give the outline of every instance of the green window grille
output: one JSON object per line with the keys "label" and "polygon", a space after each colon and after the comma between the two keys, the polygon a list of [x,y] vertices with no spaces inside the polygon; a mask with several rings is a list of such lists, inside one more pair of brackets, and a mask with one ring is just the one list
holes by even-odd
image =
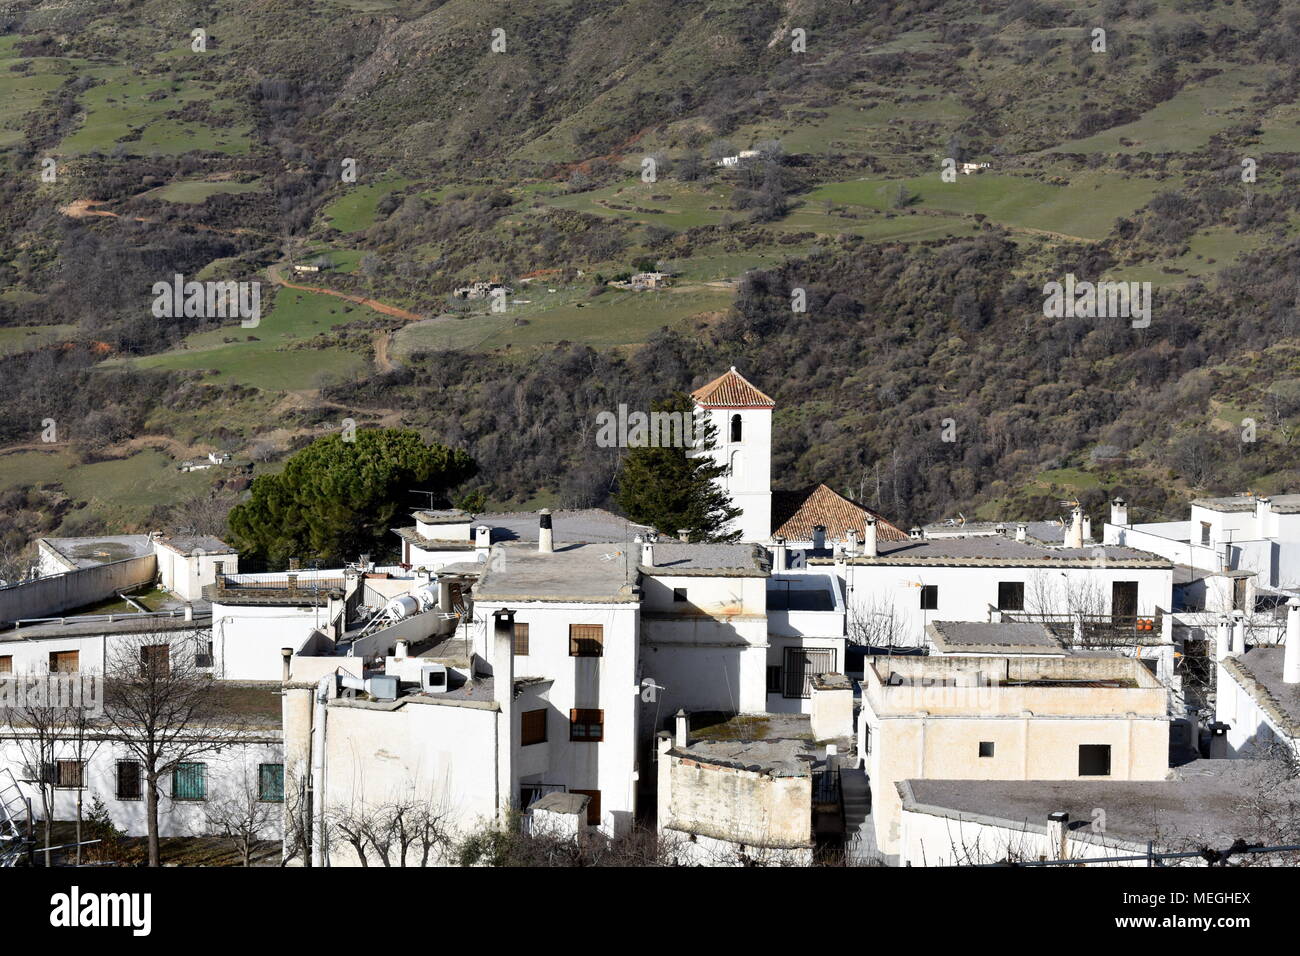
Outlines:
{"label": "green window grille", "polygon": [[173,774],[172,797],[176,800],[206,800],[206,765],[202,763],[188,763],[182,762],[177,765]]}
{"label": "green window grille", "polygon": [[259,769],[259,800],[265,802],[283,802],[284,776],[283,764],[260,764]]}

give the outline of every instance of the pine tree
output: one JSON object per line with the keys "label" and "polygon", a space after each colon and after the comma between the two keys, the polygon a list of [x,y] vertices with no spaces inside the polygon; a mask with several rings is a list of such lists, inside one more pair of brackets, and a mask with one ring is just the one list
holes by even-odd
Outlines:
{"label": "pine tree", "polygon": [[694,417],[695,447],[639,447],[629,450],[621,469],[616,502],[631,520],[648,525],[668,535],[687,530],[692,541],[735,541],[741,536],[741,530],[723,533],[725,526],[741,513],[718,483],[727,472],[727,467],[700,453],[716,448],[716,429],[705,415],[697,414],[693,402],[682,393],[653,404],[652,411],[681,413]]}

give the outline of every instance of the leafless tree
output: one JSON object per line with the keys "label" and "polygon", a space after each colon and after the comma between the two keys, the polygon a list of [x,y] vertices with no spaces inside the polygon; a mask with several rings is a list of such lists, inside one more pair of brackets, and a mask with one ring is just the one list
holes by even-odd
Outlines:
{"label": "leafless tree", "polygon": [[230,842],[239,854],[244,867],[250,867],[254,855],[281,804],[263,801],[259,789],[260,781],[254,778],[247,764],[244,764],[240,783],[233,792],[219,798],[207,800],[204,805],[204,816],[209,832]]}
{"label": "leafless tree", "polygon": [[[85,770],[104,742],[102,717],[93,713],[88,707],[78,707],[68,712],[66,720],[67,748],[80,769],[83,778],[76,792],[76,864],[81,866],[83,855],[84,796],[86,789]],[[97,674],[83,672],[82,678],[99,679]]]}
{"label": "leafless tree", "polygon": [[886,595],[877,593],[864,602],[850,602],[848,610],[847,636],[850,643],[873,648],[892,648],[921,646],[922,637],[909,631],[892,598]]}
{"label": "leafless tree", "polygon": [[52,830],[55,812],[55,794],[57,783],[57,759],[68,733],[68,714],[58,693],[54,692],[57,678],[46,671],[32,670],[18,677],[15,683],[23,693],[17,695],[13,706],[2,710],[4,723],[21,756],[25,781],[35,786],[40,794],[43,823],[45,867],[51,866]]}
{"label": "leafless tree", "polygon": [[119,636],[109,646],[105,671],[105,717],[128,750],[140,762],[145,779],[149,866],[160,866],[158,811],[162,779],[179,765],[229,745],[241,735],[242,720],[222,708],[211,678],[195,668],[196,653],[206,645],[206,631],[156,632],[141,632]]}
{"label": "leafless tree", "polygon": [[372,855],[386,867],[428,866],[442,850],[452,845],[452,835],[448,822],[449,815],[441,803],[431,799],[423,799],[412,794],[374,806],[362,804],[345,807],[336,807],[327,812],[328,827],[351,846],[360,866],[369,867]]}

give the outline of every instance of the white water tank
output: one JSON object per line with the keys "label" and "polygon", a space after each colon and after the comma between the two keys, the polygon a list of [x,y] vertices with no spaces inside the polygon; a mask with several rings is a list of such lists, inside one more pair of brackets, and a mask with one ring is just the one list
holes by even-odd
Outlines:
{"label": "white water tank", "polygon": [[422,586],[412,591],[411,595],[417,599],[420,605],[420,611],[427,611],[436,607],[438,603],[438,588],[436,584],[431,584]]}
{"label": "white water tank", "polygon": [[420,612],[419,600],[408,594],[390,600],[385,607],[386,614],[394,620],[401,620]]}

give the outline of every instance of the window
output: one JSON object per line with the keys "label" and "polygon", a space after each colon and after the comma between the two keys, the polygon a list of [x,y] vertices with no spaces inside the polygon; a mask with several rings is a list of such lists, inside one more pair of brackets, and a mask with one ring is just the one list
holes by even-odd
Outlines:
{"label": "window", "polygon": [[58,760],[56,763],[55,786],[59,788],[76,789],[84,787],[84,762],[77,760]]}
{"label": "window", "polygon": [[937,585],[922,585],[920,592],[920,609],[925,610],[938,610],[938,589]]}
{"label": "window", "polygon": [[203,650],[196,651],[194,662],[195,667],[199,669],[211,669],[213,666],[214,645],[212,641],[207,641],[202,644]]}
{"label": "window", "polygon": [[259,801],[266,802],[282,803],[284,799],[284,769],[283,764],[259,764],[259,786],[258,797]]}
{"label": "window", "polygon": [[570,624],[570,656],[579,657],[601,657],[603,653],[603,625],[588,625]]}
{"label": "window", "polygon": [[177,800],[188,800],[201,801],[206,799],[206,764],[189,762],[178,763],[173,773],[172,784],[172,799]]}
{"label": "window", "polygon": [[13,660],[12,655],[0,656],[0,674],[13,674]]}
{"label": "window", "polygon": [[521,713],[521,746],[527,746],[547,742],[547,713],[546,708],[529,711]]}
{"label": "window", "polygon": [[1004,611],[1024,611],[1024,582],[998,582],[998,590],[997,609]]}
{"label": "window", "polygon": [[120,800],[138,800],[142,798],[142,782],[141,764],[133,760],[117,761],[116,770],[116,797]]}
{"label": "window", "polygon": [[782,668],[778,665],[767,667],[766,672],[767,677],[766,684],[767,693],[780,693],[782,685]]}
{"label": "window", "polygon": [[159,645],[146,645],[140,647],[140,677],[144,679],[153,678],[159,680],[164,680],[168,678],[170,670],[170,647],[166,644]]}
{"label": "window", "polygon": [[740,414],[733,414],[730,423],[730,442],[740,442],[742,439],[742,418]]}
{"label": "window", "polygon": [[1154,658],[1143,658],[1138,661],[1150,672],[1152,676],[1158,676],[1158,659]]}
{"label": "window", "polygon": [[980,741],[978,747],[978,754],[980,758],[993,758],[995,751],[995,746],[994,742],[988,741]]}
{"label": "window", "polygon": [[1201,536],[1201,545],[1208,546],[1211,544],[1211,524],[1208,522],[1200,522]]}
{"label": "window", "polygon": [[1079,776],[1108,776],[1110,772],[1110,765],[1111,749],[1110,745],[1087,744],[1079,746]]}
{"label": "window", "polygon": [[600,806],[600,790],[586,790],[574,789],[569,792],[585,795],[590,798],[587,808],[587,817],[586,821],[589,826],[599,826],[601,821]]}
{"label": "window", "polygon": [[683,603],[688,601],[687,588],[673,588],[673,601],[676,603]]}
{"label": "window", "polygon": [[832,648],[800,648],[786,647],[784,659],[784,680],[783,697],[790,699],[806,699],[811,697],[811,687],[814,676],[823,673],[831,673],[836,671],[836,650]]}
{"label": "window", "polygon": [[63,651],[61,652],[49,652],[49,669],[51,673],[76,673],[79,669],[79,651]]}
{"label": "window", "polygon": [[1112,583],[1112,617],[1114,621],[1131,623],[1136,619],[1138,603],[1138,582],[1117,581]]}
{"label": "window", "polygon": [[529,626],[527,623],[515,622],[513,652],[514,656],[527,656],[529,653],[529,636],[530,638]]}
{"label": "window", "polygon": [[571,709],[570,714],[570,740],[580,742],[599,742],[603,740],[603,710],[595,709]]}

